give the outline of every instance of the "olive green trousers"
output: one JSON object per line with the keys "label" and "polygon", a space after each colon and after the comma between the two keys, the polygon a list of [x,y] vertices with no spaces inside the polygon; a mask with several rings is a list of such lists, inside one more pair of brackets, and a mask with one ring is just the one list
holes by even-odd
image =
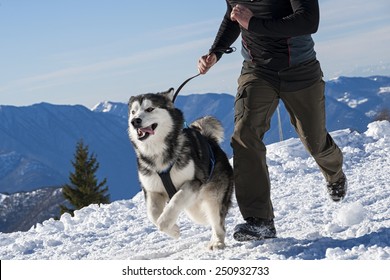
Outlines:
{"label": "olive green trousers", "polygon": [[269,130],[271,118],[275,111],[280,100],[282,100],[290,116],[291,122],[307,150],[316,161],[327,182],[336,182],[342,175],[343,154],[327,131],[325,123],[325,98],[324,94],[325,86],[324,80],[320,79],[312,85],[301,90],[290,92],[284,92],[277,89],[269,83],[253,73],[240,75],[238,91],[235,101],[235,128],[231,141],[234,157],[233,161],[236,197],[243,218],[254,217],[269,219],[275,218],[271,199],[269,174],[266,159],[266,147],[262,140],[265,133]]}

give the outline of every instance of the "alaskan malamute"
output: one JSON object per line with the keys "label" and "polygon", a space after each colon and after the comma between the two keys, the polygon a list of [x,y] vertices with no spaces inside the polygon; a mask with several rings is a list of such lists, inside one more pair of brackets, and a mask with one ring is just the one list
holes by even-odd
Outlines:
{"label": "alaskan malamute", "polygon": [[163,232],[174,238],[179,238],[180,230],[176,222],[180,213],[184,210],[191,219],[197,223],[210,225],[212,229],[212,237],[208,249],[221,249],[225,247],[225,218],[231,203],[231,198],[233,190],[233,171],[226,155],[219,145],[223,139],[223,128],[219,121],[213,117],[207,116],[193,122],[189,127],[185,127],[183,113],[173,105],[172,99],[174,90],[170,89],[169,91],[155,94],[150,93],[131,97],[129,103],[128,133],[135,150],[137,157],[139,179],[145,196],[148,218]]}

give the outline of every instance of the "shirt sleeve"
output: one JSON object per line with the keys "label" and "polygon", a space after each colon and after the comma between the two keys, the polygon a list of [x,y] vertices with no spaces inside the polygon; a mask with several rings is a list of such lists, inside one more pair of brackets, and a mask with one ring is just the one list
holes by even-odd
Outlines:
{"label": "shirt sleeve", "polygon": [[292,37],[311,34],[317,32],[319,24],[319,17],[320,19],[318,0],[290,0],[293,12],[292,14],[280,19],[263,19],[259,17],[252,17],[249,23],[248,31],[253,32],[259,35],[274,37]]}
{"label": "shirt sleeve", "polygon": [[230,20],[230,16],[232,9],[228,1],[226,1],[227,9],[213,44],[209,51],[211,53],[215,53],[219,61],[225,50],[229,48],[236,40],[239,36],[241,32],[240,26],[237,22]]}

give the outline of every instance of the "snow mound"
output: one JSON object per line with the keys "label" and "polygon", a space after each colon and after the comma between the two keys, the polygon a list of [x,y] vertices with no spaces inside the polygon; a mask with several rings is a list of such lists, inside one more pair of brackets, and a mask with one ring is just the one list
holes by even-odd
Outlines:
{"label": "snow mound", "polygon": [[377,121],[379,122],[371,123],[368,125],[368,129],[365,134],[367,135],[365,136],[371,137],[376,140],[383,138],[383,140],[388,139],[390,135],[390,123],[387,121]]}
{"label": "snow mound", "polygon": [[337,220],[339,221],[341,225],[347,226],[351,226],[356,225],[362,222],[363,222],[367,215],[367,211],[364,207],[360,202],[355,202],[341,207],[340,210],[337,211],[336,216]]}

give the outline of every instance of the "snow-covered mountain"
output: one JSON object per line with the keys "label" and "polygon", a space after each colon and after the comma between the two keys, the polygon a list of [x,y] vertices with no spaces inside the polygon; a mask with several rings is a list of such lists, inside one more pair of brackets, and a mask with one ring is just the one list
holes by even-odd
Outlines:
{"label": "snow-covered mountain", "polygon": [[355,78],[340,77],[327,82],[327,95],[366,115],[368,118],[376,117],[378,113],[385,109],[390,110],[390,77],[378,76],[372,76],[374,77],[365,78],[353,77]]}
{"label": "snow-covered mountain", "polygon": [[354,260],[390,260],[390,123],[386,121],[369,123],[367,130],[363,134],[348,129],[336,131],[331,133],[343,152],[345,159],[345,171],[350,185],[346,198],[340,203],[333,203],[326,193],[324,180],[314,160],[308,155],[300,141],[296,138],[268,145],[268,162],[271,179],[273,203],[275,210],[275,222],[278,238],[270,240],[244,243],[233,241],[232,234],[234,226],[242,221],[235,199],[226,220],[227,236],[227,249],[217,251],[207,251],[206,245],[210,237],[210,229],[190,222],[185,215],[180,215],[178,224],[181,229],[181,238],[175,240],[158,231],[154,225],[147,220],[143,196],[140,192],[133,199],[116,201],[103,206],[91,205],[75,212],[73,219],[69,214],[63,214],[59,220],[49,219],[26,232],[0,233],[0,259],[5,260],[139,260],[162,259],[207,260],[211,259],[226,260],[324,260]]}
{"label": "snow-covered mountain", "polygon": [[33,225],[42,222],[51,218],[60,218],[60,204],[67,205],[69,204],[64,198],[61,191],[63,189],[56,187],[48,187],[29,192],[22,192],[8,195],[0,194],[0,232],[28,231]]}
{"label": "snow-covered mountain", "polygon": [[44,103],[23,107],[5,106],[0,106],[0,193],[14,193],[22,191],[29,191],[48,186],[60,186],[69,182],[69,173],[74,170],[70,162],[73,160],[77,142],[82,139],[89,147],[89,151],[95,154],[100,165],[97,175],[101,179],[106,178],[112,200],[128,198],[138,192],[139,188],[133,189],[129,186],[134,186],[133,182],[137,182],[137,173],[134,168],[135,158],[133,150],[127,136],[127,121],[112,114],[106,114],[94,112],[83,106],[55,105]]}

